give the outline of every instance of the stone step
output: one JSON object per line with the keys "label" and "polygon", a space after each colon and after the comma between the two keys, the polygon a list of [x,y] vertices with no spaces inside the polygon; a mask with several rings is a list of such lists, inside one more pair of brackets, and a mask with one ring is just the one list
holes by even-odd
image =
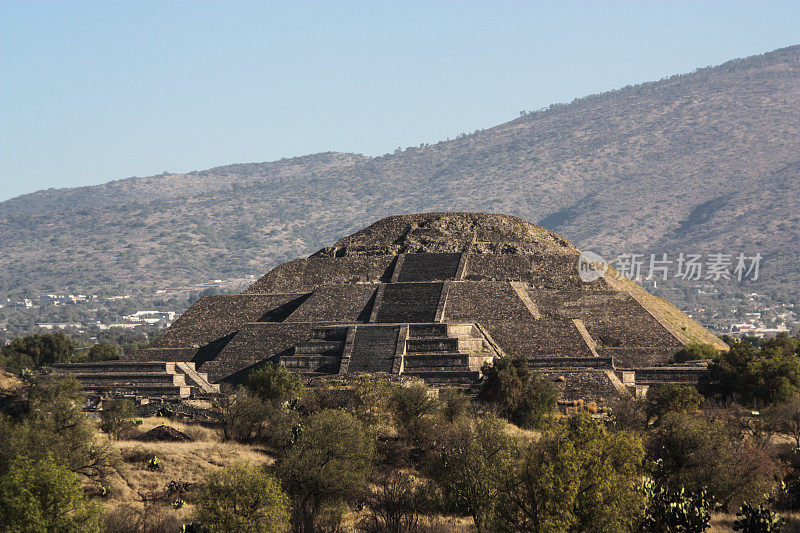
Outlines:
{"label": "stone step", "polygon": [[300,372],[304,374],[309,373],[319,373],[334,374],[338,373],[341,365],[341,357],[337,356],[315,355],[296,355],[294,356],[284,356],[280,358],[280,364],[290,370]]}
{"label": "stone step", "polygon": [[464,354],[457,352],[446,352],[440,353],[405,354],[404,358],[404,369],[408,370],[413,369],[430,368],[451,368],[468,367],[470,362],[470,358],[468,354]]}
{"label": "stone step", "polygon": [[470,352],[481,351],[483,347],[483,339],[475,338],[429,337],[430,338],[410,338],[406,340],[406,349],[407,353],[427,352],[451,351]]}
{"label": "stone step", "polygon": [[175,373],[175,363],[169,362],[158,362],[116,360],[112,361],[81,363],[59,363],[52,366],[53,371],[60,374],[67,373],[107,373],[111,372],[140,373]]}
{"label": "stone step", "polygon": [[406,340],[406,353],[420,352],[424,353],[429,352],[459,352],[459,343],[458,339],[446,337],[430,337],[428,338],[410,338]]}
{"label": "stone step", "polygon": [[473,337],[480,338],[481,336],[477,329],[475,328],[473,324],[447,324],[447,335],[451,337],[468,338]]}
{"label": "stone step", "polygon": [[337,341],[313,339],[308,342],[297,346],[293,349],[296,355],[307,354],[332,355],[340,355],[344,347],[344,341]]}
{"label": "stone step", "polygon": [[111,372],[102,374],[96,373],[73,373],[69,373],[84,385],[100,385],[105,384],[109,386],[114,386],[115,384],[132,385],[140,384],[145,385],[160,385],[187,386],[184,374],[132,373]]}
{"label": "stone step", "polygon": [[409,324],[409,338],[443,337],[448,337],[448,325],[441,323],[430,323],[428,324]]}
{"label": "stone step", "polygon": [[476,382],[480,376],[480,371],[464,370],[444,370],[426,371],[422,370],[418,371],[412,370],[407,372],[403,371],[403,376],[420,378],[431,384],[470,384]]}
{"label": "stone step", "polygon": [[220,392],[220,385],[209,383],[207,372],[197,372],[194,363],[186,362],[178,362],[176,365],[176,370],[183,373],[185,378],[198,394],[215,394]]}
{"label": "stone step", "polygon": [[174,386],[115,386],[111,387],[104,385],[100,386],[92,385],[85,385],[84,390],[89,394],[100,394],[104,396],[115,397],[180,398],[188,398],[191,394],[191,387],[185,386],[180,387]]}
{"label": "stone step", "polygon": [[347,327],[322,327],[320,328],[312,328],[312,340],[335,341],[344,341],[346,337],[348,329]]}
{"label": "stone step", "polygon": [[570,368],[578,367],[611,369],[613,366],[611,357],[528,357],[528,363],[529,367],[534,368],[561,368],[559,367]]}

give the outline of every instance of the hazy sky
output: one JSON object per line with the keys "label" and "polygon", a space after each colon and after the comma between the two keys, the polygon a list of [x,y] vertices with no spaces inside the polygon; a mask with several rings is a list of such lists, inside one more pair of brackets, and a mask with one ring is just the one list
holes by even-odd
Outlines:
{"label": "hazy sky", "polygon": [[342,151],[376,155],[423,142],[433,142],[517,118],[520,110],[530,109],[800,43],[800,2],[674,2],[436,2],[429,0],[417,2],[221,2],[0,1],[0,200],[44,188],[86,185],[137,175],[198,170],[230,163],[264,161],[323,151]]}

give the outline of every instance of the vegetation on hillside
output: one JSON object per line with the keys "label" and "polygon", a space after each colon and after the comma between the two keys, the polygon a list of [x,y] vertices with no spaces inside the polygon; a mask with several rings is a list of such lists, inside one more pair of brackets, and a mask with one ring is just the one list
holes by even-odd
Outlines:
{"label": "vegetation on hillside", "polygon": [[[646,400],[621,400],[608,414],[592,416],[588,410],[558,411],[542,380],[511,359],[487,368],[484,392],[475,399],[456,389],[430,390],[420,382],[392,383],[368,376],[307,384],[286,369],[268,364],[256,370],[246,385],[208,407],[206,427],[174,421],[142,422],[130,401],[105,401],[98,422],[82,413],[83,396],[76,380],[31,372],[0,404],[0,516],[24,528],[66,531],[170,531],[185,525],[198,531],[496,531],[705,531],[717,512],[739,513],[738,523],[779,528],[784,515],[800,511],[800,421],[800,390],[792,388],[800,340],[782,335],[757,346],[730,340],[732,350],[719,353],[712,364],[712,381],[700,387],[669,385],[651,390]],[[142,444],[146,429],[165,422],[182,430],[194,442]],[[718,397],[723,381],[730,390]],[[206,453],[208,464],[197,470]]]}
{"label": "vegetation on hillside", "polygon": [[[122,180],[94,187],[43,191],[0,203],[0,297],[63,290],[132,290],[145,286],[151,290],[203,280],[258,275],[284,261],[309,254],[325,244],[402,208],[405,212],[467,210],[512,213],[558,232],[580,247],[607,255],[636,252],[765,254],[763,274],[755,284],[717,283],[719,290],[731,297],[739,289],[768,292],[776,299],[798,303],[797,244],[800,240],[799,120],[800,96],[800,46],[557,105],[451,141],[422,145],[372,159],[352,154],[326,153],[274,162],[227,166],[204,171]],[[676,286],[674,279],[659,285]],[[719,295],[704,301],[713,305]]]}

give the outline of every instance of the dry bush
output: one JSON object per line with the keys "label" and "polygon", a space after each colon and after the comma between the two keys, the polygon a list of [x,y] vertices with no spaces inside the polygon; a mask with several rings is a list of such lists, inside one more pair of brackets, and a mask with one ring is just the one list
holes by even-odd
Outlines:
{"label": "dry bush", "polygon": [[176,511],[165,505],[148,503],[143,507],[138,507],[128,504],[122,504],[108,510],[103,517],[104,526],[106,531],[117,533],[175,533],[181,530],[184,522]]}
{"label": "dry bush", "polygon": [[143,527],[143,521],[142,510],[129,504],[121,504],[121,505],[107,509],[103,517],[104,527],[106,531],[118,533],[138,533],[142,531]]}
{"label": "dry bush", "polygon": [[124,462],[131,463],[140,463],[144,464],[155,456],[157,456],[158,450],[152,447],[144,447],[138,446],[131,449],[126,449],[122,450],[121,455]]}

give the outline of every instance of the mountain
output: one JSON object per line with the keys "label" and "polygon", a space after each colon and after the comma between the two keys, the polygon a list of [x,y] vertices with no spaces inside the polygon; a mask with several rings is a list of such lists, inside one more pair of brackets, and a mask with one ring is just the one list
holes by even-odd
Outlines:
{"label": "mountain", "polygon": [[199,280],[257,274],[287,260],[305,255],[384,216],[424,211],[480,211],[513,214],[557,232],[579,247],[610,255],[626,252],[727,252],[765,255],[759,280],[747,286],[800,300],[800,117],[800,45],[590,97],[527,114],[504,124],[446,141],[372,158],[352,154],[326,153],[268,163],[231,165],[198,172],[126,179],[92,187],[41,191],[0,203],[0,294],[72,288],[76,290],[149,289]]}

